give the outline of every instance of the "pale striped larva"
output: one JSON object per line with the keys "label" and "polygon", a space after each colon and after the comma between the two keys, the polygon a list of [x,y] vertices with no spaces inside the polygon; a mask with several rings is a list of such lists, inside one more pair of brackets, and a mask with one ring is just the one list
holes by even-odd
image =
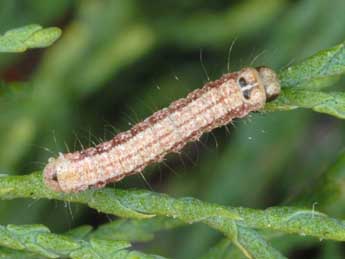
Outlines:
{"label": "pale striped larva", "polygon": [[47,186],[56,191],[67,192],[78,192],[90,188],[99,188],[108,183],[119,181],[126,176],[141,172],[148,164],[160,162],[169,152],[179,152],[188,142],[198,140],[203,133],[209,132],[215,128],[225,125],[235,118],[240,118],[245,116],[250,112],[259,110],[264,107],[265,103],[277,97],[280,92],[280,84],[275,72],[267,67],[254,68],[248,67],[236,72],[226,74],[217,80],[206,84],[200,89],[193,91],[184,98],[174,101],[169,107],[158,111],[126,132],[120,133],[111,140],[81,151],[71,153],[61,154],[56,158],[50,158],[44,170],[44,179]]}

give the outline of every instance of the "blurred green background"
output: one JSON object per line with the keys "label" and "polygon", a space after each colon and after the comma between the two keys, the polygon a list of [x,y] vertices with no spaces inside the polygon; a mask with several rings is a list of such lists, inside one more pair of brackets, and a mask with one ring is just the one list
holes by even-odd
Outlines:
{"label": "blurred green background", "polygon": [[[63,37],[51,47],[43,50],[31,50],[23,54],[1,54],[0,67],[2,83],[0,87],[0,174],[23,174],[42,169],[48,157],[70,150],[76,150],[110,138],[116,133],[127,129],[156,110],[185,95],[191,90],[202,86],[207,80],[202,63],[212,81],[227,72],[229,47],[233,44],[230,59],[230,71],[249,65],[266,65],[279,70],[320,50],[342,42],[345,38],[345,0],[261,0],[231,1],[177,0],[173,1],[121,0],[48,1],[44,0],[2,0],[0,4],[0,32],[35,22],[44,26],[57,26],[63,29]],[[225,128],[218,129],[202,138],[200,142],[191,144],[179,155],[170,155],[164,163],[147,168],[144,173],[149,185],[139,176],[132,176],[117,184],[121,188],[137,187],[167,193],[176,197],[191,196],[210,202],[226,205],[260,208],[286,204],[300,193],[309,189],[316,178],[332,164],[345,145],[344,123],[338,119],[304,110],[286,112],[254,114]],[[99,225],[114,219],[82,206],[51,201],[14,200],[0,203],[0,224],[20,224],[43,223],[56,232],[62,232],[82,224]],[[201,224],[159,233],[152,243],[138,245],[143,250],[177,258],[196,258],[219,240],[222,236]],[[331,242],[311,243],[300,237],[274,239],[273,244],[291,258],[341,258],[340,246]],[[343,217],[344,206],[332,212],[331,216]],[[341,89],[344,82],[340,81],[335,87]]]}

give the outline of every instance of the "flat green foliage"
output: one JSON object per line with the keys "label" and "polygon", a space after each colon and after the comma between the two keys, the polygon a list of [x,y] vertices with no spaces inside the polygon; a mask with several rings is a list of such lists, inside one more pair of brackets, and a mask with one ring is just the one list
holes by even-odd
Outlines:
{"label": "flat green foliage", "polygon": [[35,24],[31,24],[33,25],[29,25],[7,31],[4,35],[0,36],[0,52],[23,52],[31,48],[43,48],[48,47],[56,41],[61,35],[61,30],[56,27],[44,28],[43,30],[42,26]]}
{"label": "flat green foliage", "polygon": [[70,235],[57,235],[50,232],[49,229],[41,225],[25,225],[21,226],[9,225],[5,227],[0,225],[0,245],[14,250],[25,251],[29,252],[49,258],[55,258],[66,257],[78,259],[91,258],[98,258],[102,259],[109,258],[127,258],[125,259],[144,258],[151,259],[164,257],[147,255],[134,251],[127,250],[130,246],[129,242],[121,241],[113,241],[97,239],[90,239],[87,241],[75,238],[71,238]]}
{"label": "flat green foliage", "polygon": [[322,86],[321,89],[331,85],[334,81],[334,77],[345,73],[345,45],[343,43],[331,48],[320,52],[300,63],[290,67],[280,72],[279,76],[283,90],[279,98],[274,102],[267,104],[265,108],[267,111],[284,110],[289,110],[299,108],[309,108],[317,112],[324,113],[334,116],[341,119],[345,119],[345,92],[326,92],[315,90]]}
{"label": "flat green foliage", "polygon": [[[279,253],[267,244],[253,229],[266,229],[280,232],[314,236],[323,239],[345,241],[345,224],[341,221],[331,218],[324,214],[313,210],[300,209],[291,207],[282,207],[272,208],[262,211],[251,209],[226,207],[202,202],[193,198],[174,199],[166,195],[142,190],[123,190],[106,188],[101,190],[91,190],[76,194],[67,194],[52,192],[43,184],[41,173],[36,173],[26,176],[0,177],[0,195],[1,199],[28,198],[37,199],[42,198],[57,199],[72,202],[83,203],[96,210],[126,218],[144,219],[159,216],[168,216],[188,224],[202,222],[223,233],[250,258],[252,256],[262,258],[273,258],[282,257]],[[8,246],[13,242],[4,231],[4,245]],[[21,248],[21,244],[17,242],[9,248]],[[35,250],[28,250],[35,253]],[[20,188],[16,188],[19,184]]]}
{"label": "flat green foliage", "polygon": [[279,74],[282,86],[283,87],[298,87],[306,82],[313,81],[336,75],[345,74],[345,44],[343,43],[331,48],[321,51],[315,55],[300,63],[290,67],[284,70]]}
{"label": "flat green foliage", "polygon": [[331,115],[336,117],[340,119],[345,119],[345,92],[326,92],[303,90],[288,89],[283,91],[283,92],[279,99],[275,102],[267,105],[266,110],[289,110],[299,108],[309,108],[314,111]]}
{"label": "flat green foliage", "polygon": [[[163,258],[150,254],[172,255],[176,258],[288,258],[295,249],[318,248],[320,258],[334,258],[341,253],[338,243],[345,241],[345,222],[339,219],[345,212],[344,178],[345,154],[341,151],[344,141],[345,95],[342,76],[345,72],[345,47],[342,33],[345,23],[343,0],[304,0],[298,1],[278,0],[248,0],[229,4],[178,0],[168,4],[155,3],[155,8],[151,8],[152,2],[132,0],[71,2],[73,1],[33,1],[21,15],[16,15],[21,3],[0,2],[3,23],[18,29],[1,28],[5,32],[0,38],[0,52],[22,52],[32,48],[47,48],[61,36],[61,29],[54,27],[42,28],[39,24],[18,27],[18,23],[54,24],[62,18],[64,34],[53,48],[48,48],[33,71],[21,81],[2,82],[0,86],[0,175],[0,258]],[[197,160],[193,152],[183,151],[192,157],[193,166],[167,166],[177,171],[177,175],[164,174],[168,179],[158,189],[173,195],[131,188],[127,186],[142,186],[142,181],[131,177],[113,187],[73,194],[55,193],[46,188],[42,180],[42,174],[31,161],[46,161],[48,155],[37,147],[50,147],[54,153],[64,150],[65,141],[70,148],[75,140],[70,133],[76,130],[77,137],[88,135],[87,140],[80,138],[81,145],[90,146],[95,139],[91,135],[103,136],[103,125],[108,121],[122,130],[128,126],[128,119],[118,119],[123,112],[136,122],[191,90],[178,86],[199,87],[203,84],[199,58],[200,48],[204,50],[203,63],[211,78],[217,78],[228,66],[233,70],[249,65],[266,65],[277,69],[283,92],[275,101],[268,103],[260,114],[236,124],[228,137],[215,132],[220,148],[215,151],[203,150]],[[104,214],[118,217],[108,224],[101,220],[98,227],[83,224],[94,215],[96,209],[98,217]],[[10,71],[15,59],[3,54],[0,65],[6,71]],[[31,168],[32,174],[16,175],[20,168]],[[229,59],[228,48],[234,38],[238,38]],[[149,241],[149,245],[132,248],[129,244]],[[257,56],[253,46],[267,52]],[[86,127],[94,129],[91,134],[78,129]],[[151,170],[158,174],[157,168],[150,168],[146,174],[149,180]],[[61,210],[57,201],[62,201],[65,205]],[[327,118],[327,123],[320,123],[320,118]],[[43,225],[26,225],[40,221]],[[206,140],[206,146],[213,146]]]}
{"label": "flat green foliage", "polygon": [[182,226],[185,224],[178,219],[161,217],[154,217],[144,220],[129,220],[127,219],[117,220],[107,224],[103,224],[94,231],[90,233],[89,237],[110,239],[113,240],[120,240],[140,242],[149,241],[154,238],[154,233],[158,231],[167,230]]}
{"label": "flat green foliage", "polygon": [[228,253],[229,247],[231,243],[229,240],[225,239],[223,240],[222,240],[217,244],[213,247],[209,249],[209,251],[201,258],[204,259],[209,259],[207,258],[214,259],[218,259],[225,258],[226,254]]}

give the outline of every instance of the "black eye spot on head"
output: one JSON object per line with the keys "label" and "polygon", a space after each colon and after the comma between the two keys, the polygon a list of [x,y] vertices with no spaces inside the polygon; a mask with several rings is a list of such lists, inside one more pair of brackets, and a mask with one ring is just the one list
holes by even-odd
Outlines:
{"label": "black eye spot on head", "polygon": [[[248,84],[248,83],[245,78],[242,77],[238,79],[238,83],[241,88],[243,88],[247,86]],[[244,90],[243,93],[243,95],[246,100],[250,99],[250,90],[248,89],[249,90]]]}
{"label": "black eye spot on head", "polygon": [[243,93],[244,98],[247,100],[251,99],[250,98],[250,90],[245,90]]}
{"label": "black eye spot on head", "polygon": [[58,181],[57,176],[56,172],[54,175],[53,173],[52,180],[57,182]]}
{"label": "black eye spot on head", "polygon": [[238,82],[241,88],[242,88],[248,85],[248,84],[245,78],[241,77],[242,78],[239,78]]}

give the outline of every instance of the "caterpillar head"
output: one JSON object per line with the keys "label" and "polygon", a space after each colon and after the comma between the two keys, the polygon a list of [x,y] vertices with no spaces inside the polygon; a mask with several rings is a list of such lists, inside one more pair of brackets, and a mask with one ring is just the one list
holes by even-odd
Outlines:
{"label": "caterpillar head", "polygon": [[279,95],[280,91],[280,84],[278,78],[276,74],[272,69],[266,67],[252,68],[251,67],[242,69],[239,73],[237,82],[243,94],[243,96],[246,102],[254,104],[257,103],[264,103],[273,100]]}
{"label": "caterpillar head", "polygon": [[267,67],[259,67],[255,69],[258,71],[258,72],[265,89],[267,101],[271,101],[277,98],[280,93],[281,89],[280,83],[277,74],[271,69]]}

